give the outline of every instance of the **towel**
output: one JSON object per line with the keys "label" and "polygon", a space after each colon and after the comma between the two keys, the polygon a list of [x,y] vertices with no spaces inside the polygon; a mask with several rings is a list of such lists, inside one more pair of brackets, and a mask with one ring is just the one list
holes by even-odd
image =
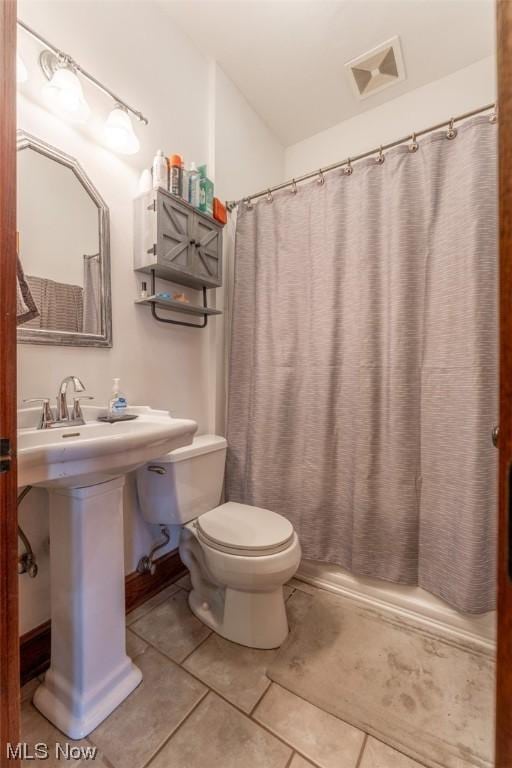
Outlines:
{"label": "towel", "polygon": [[17,297],[16,322],[20,325],[39,316],[39,312],[24,274],[23,268],[19,256],[17,256],[17,283],[16,287]]}
{"label": "towel", "polygon": [[58,282],[44,278],[27,275],[26,279],[39,311],[39,319],[30,321],[29,326],[46,330],[73,332],[83,332],[83,288],[80,286]]}

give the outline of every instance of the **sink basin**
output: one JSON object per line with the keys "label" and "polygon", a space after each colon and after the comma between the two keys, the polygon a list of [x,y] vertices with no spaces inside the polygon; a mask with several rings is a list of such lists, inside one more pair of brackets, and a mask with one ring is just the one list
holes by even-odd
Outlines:
{"label": "sink basin", "polygon": [[19,411],[18,450],[18,486],[37,485],[48,488],[50,516],[50,563],[52,640],[51,663],[44,680],[35,691],[33,702],[46,718],[72,739],[82,739],[98,726],[142,681],[142,673],[126,654],[125,621],[123,514],[123,497],[124,475],[137,467],[174,449],[191,443],[198,424],[192,420],[171,418],[168,412],[153,410],[148,407],[129,408],[137,419],[113,424],[98,422],[97,417],[106,413],[105,409],[83,407],[85,425],[40,430],[36,427],[40,412],[39,408]]}
{"label": "sink basin", "polygon": [[[152,410],[148,407],[130,408],[130,413],[136,414],[138,419],[110,424],[97,421],[97,416],[106,413],[105,408],[83,407],[86,425],[41,430],[33,426],[22,426],[18,432],[18,483],[20,487],[27,485],[78,487],[94,485],[130,472],[138,466],[171,450],[191,443],[198,424],[192,420],[171,418],[167,411]],[[41,409],[31,408],[19,412],[19,424],[36,423]]]}

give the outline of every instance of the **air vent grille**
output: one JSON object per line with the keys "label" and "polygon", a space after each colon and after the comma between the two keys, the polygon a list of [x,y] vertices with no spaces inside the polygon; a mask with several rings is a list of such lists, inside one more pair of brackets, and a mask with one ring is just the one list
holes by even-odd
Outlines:
{"label": "air vent grille", "polygon": [[347,71],[357,98],[361,100],[405,79],[405,72],[399,38],[395,37],[357,58],[352,60],[346,64]]}

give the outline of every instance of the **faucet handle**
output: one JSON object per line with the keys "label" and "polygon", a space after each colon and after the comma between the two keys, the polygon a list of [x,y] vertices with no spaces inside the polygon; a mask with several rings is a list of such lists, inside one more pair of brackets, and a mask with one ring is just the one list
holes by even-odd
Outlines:
{"label": "faucet handle", "polygon": [[83,395],[85,396],[75,397],[74,396],[73,403],[72,419],[75,420],[83,419],[83,416],[80,404],[80,400],[92,400],[95,398],[92,396]]}
{"label": "faucet handle", "polygon": [[50,404],[50,398],[32,398],[24,399],[23,402],[25,404],[36,403],[42,403],[42,408],[40,420],[38,427],[38,429],[45,429],[54,422],[54,419]]}

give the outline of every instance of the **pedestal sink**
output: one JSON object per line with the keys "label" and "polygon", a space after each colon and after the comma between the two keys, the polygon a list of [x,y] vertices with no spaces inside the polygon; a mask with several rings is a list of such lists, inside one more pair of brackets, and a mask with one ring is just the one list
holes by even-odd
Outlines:
{"label": "pedestal sink", "polygon": [[124,555],[123,534],[123,495],[124,475],[138,466],[171,450],[191,443],[198,424],[191,420],[171,418],[167,412],[143,407],[129,409],[138,419],[112,424],[97,422],[97,416],[106,410],[84,406],[85,425],[42,430],[30,425],[37,422],[38,408],[19,411],[18,458],[19,486],[36,485],[48,488],[50,499],[50,552],[52,640],[51,665],[42,684],[36,690],[33,702],[46,718],[72,739],[84,738],[121,703],[142,680],[141,672],[126,655],[125,640]]}

